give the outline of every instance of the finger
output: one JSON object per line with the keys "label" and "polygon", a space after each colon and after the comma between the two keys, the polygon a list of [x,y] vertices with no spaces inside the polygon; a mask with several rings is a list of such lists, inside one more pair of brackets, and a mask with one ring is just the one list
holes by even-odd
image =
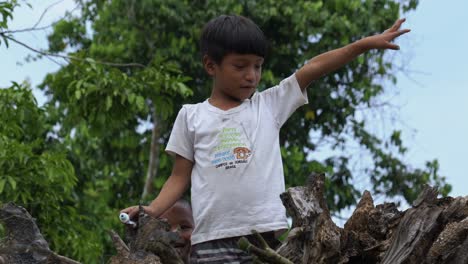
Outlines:
{"label": "finger", "polygon": [[401,18],[403,19],[399,19],[391,26],[393,27],[391,27],[384,32],[392,32],[397,31],[406,20],[405,18]]}
{"label": "finger", "polygon": [[385,48],[389,49],[394,50],[399,50],[400,48],[400,46],[392,43],[388,43],[387,47]]}
{"label": "finger", "polygon": [[139,213],[138,215],[139,211],[138,207],[133,207],[131,211],[130,210],[129,215],[130,219],[137,219],[139,215]]}
{"label": "finger", "polygon": [[136,206],[131,206],[129,207],[128,207],[124,209],[123,209],[119,212],[124,213],[128,213],[133,210]]}
{"label": "finger", "polygon": [[394,31],[398,30],[401,26],[406,20],[405,18],[401,18],[403,19],[398,19],[392,27],[392,28]]}
{"label": "finger", "polygon": [[125,213],[129,215],[129,218],[132,219],[137,215],[137,211],[138,213],[137,207],[133,206],[134,207],[129,207],[122,210],[121,213]]}
{"label": "finger", "polygon": [[398,37],[411,31],[410,29],[406,29],[402,30],[399,30],[395,32],[392,32],[391,35],[391,39],[394,39]]}

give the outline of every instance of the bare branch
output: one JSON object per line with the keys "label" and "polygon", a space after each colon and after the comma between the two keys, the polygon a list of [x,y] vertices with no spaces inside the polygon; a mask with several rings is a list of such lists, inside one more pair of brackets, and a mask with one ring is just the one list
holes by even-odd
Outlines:
{"label": "bare branch", "polygon": [[55,23],[50,24],[50,25],[37,28],[27,28],[15,30],[10,30],[0,32],[3,34],[19,33],[35,31],[44,30],[53,26]]}
{"label": "bare branch", "polygon": [[[35,31],[44,30],[53,26],[57,23],[57,21],[50,24],[50,25],[39,27],[37,27],[40,21],[40,19],[33,27],[25,28],[24,29],[10,30],[2,31],[1,33],[5,34],[20,33]],[[74,12],[80,5],[78,3],[71,11],[70,9],[70,13]],[[47,8],[49,8],[53,5],[54,5],[60,2],[53,4]],[[65,16],[63,16],[59,21],[65,18]],[[42,20],[42,15],[41,18]],[[62,1],[64,0],[60,0]]]}
{"label": "bare branch", "polygon": [[58,4],[64,1],[62,0],[60,0],[58,1],[54,3],[53,3],[46,8],[41,15],[39,19],[32,28],[33,28],[33,29],[37,27],[42,20],[45,15],[49,10],[49,9]]}
{"label": "bare branch", "polygon": [[[8,39],[34,52],[42,55],[48,57],[57,57],[65,60],[69,62],[69,60],[86,61],[87,61],[85,57],[85,59],[73,56],[58,54],[48,52],[39,50],[32,47],[10,36],[6,35],[2,32],[0,32],[0,35],[7,39]],[[138,67],[145,68],[146,66],[142,64],[138,63],[118,63],[110,62],[95,60],[93,59],[96,64],[119,67]]]}

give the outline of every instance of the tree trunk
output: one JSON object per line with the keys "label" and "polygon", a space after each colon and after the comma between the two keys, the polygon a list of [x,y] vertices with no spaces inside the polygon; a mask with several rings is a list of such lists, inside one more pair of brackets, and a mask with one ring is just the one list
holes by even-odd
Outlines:
{"label": "tree trunk", "polygon": [[153,114],[153,125],[151,141],[150,153],[146,179],[144,187],[142,194],[142,200],[148,195],[152,194],[154,191],[153,182],[157,174],[159,163],[159,154],[160,146],[159,142],[160,134],[160,129],[159,118],[156,112],[156,109],[154,109]]}

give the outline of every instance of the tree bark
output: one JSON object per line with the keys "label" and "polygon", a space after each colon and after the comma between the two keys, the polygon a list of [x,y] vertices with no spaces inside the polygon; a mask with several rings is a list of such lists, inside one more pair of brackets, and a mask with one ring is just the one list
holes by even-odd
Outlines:
{"label": "tree bark", "polygon": [[156,105],[153,114],[153,125],[151,141],[150,153],[148,166],[146,179],[144,187],[142,194],[142,200],[148,195],[152,194],[154,191],[154,187],[153,182],[157,174],[159,163],[159,157],[160,145],[158,141],[160,137],[160,125],[159,118],[156,112]]}
{"label": "tree bark", "polygon": [[0,210],[0,220],[5,227],[6,237],[0,245],[0,263],[16,264],[23,263],[69,264],[79,264],[79,262],[57,254],[49,249],[49,245],[40,232],[34,220],[25,208],[17,206],[12,203],[6,203]]}
{"label": "tree bark", "polygon": [[[399,211],[393,202],[375,206],[371,194],[366,190],[353,213],[342,229],[338,227],[332,222],[323,194],[325,176],[321,174],[312,174],[306,186],[290,188],[280,196],[293,221],[292,228],[286,240],[275,252],[295,263],[334,263],[427,264],[438,264],[442,263],[453,264],[468,264],[468,196],[453,198],[437,198],[437,189],[427,186],[413,204],[413,207],[403,212]],[[261,259],[259,255],[251,251],[255,255]],[[283,263],[272,261],[268,263]]]}
{"label": "tree bark", "polygon": [[[137,228],[128,225],[126,230],[127,234],[126,236],[129,240],[128,245],[124,243],[117,233],[110,231],[110,235],[117,251],[117,255],[113,256],[107,264],[183,264],[181,257],[174,247],[175,243],[180,239],[178,233],[170,231],[170,225],[165,221],[153,218],[144,213],[141,206],[140,211]],[[17,264],[32,263],[55,264],[79,264],[79,262],[57,254],[49,249],[48,243],[44,238],[31,215],[23,208],[12,203],[7,203],[0,210],[0,220],[5,228],[6,236],[0,245],[0,264]]]}
{"label": "tree bark", "polygon": [[[342,228],[335,225],[332,220],[324,198],[324,186],[325,176],[321,174],[311,174],[306,186],[290,188],[280,196],[293,221],[291,230],[282,245],[275,250],[270,248],[265,243],[258,249],[244,240],[240,242],[240,246],[255,256],[255,263],[303,263],[308,264],[343,263],[356,264],[360,263],[399,264],[468,264],[468,196],[437,198],[437,189],[427,186],[409,209],[403,212],[399,211],[394,203],[386,203],[375,206],[371,194],[365,191],[354,212]],[[125,244],[115,232],[111,232],[112,239],[118,253],[110,259],[109,264],[163,263],[168,264],[182,264],[183,262],[173,246],[179,238],[177,233],[171,232],[167,222],[145,215],[141,206],[137,228],[127,226],[126,235],[129,244]],[[5,227],[7,236],[0,247],[0,264],[34,263],[77,264],[77,262],[52,252],[33,219],[25,209],[8,202],[0,210],[0,219]]]}
{"label": "tree bark", "polygon": [[144,213],[143,209],[141,206],[138,220],[138,224],[136,228],[134,228],[130,225],[126,225],[126,237],[128,241],[128,247],[114,231],[110,233],[117,251],[117,255],[112,257],[108,264],[136,264],[134,263],[148,264],[152,263],[157,264],[161,263],[166,264],[183,264],[182,259],[174,247],[175,243],[180,239],[178,233],[170,231],[170,225],[165,221],[158,219],[156,219]]}

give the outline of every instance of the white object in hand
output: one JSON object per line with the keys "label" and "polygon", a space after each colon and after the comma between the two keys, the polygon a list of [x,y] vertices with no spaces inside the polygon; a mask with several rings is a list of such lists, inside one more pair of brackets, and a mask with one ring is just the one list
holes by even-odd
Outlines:
{"label": "white object in hand", "polygon": [[135,222],[130,220],[129,215],[126,213],[120,213],[119,218],[122,223],[132,225],[132,227],[136,227],[136,223]]}

